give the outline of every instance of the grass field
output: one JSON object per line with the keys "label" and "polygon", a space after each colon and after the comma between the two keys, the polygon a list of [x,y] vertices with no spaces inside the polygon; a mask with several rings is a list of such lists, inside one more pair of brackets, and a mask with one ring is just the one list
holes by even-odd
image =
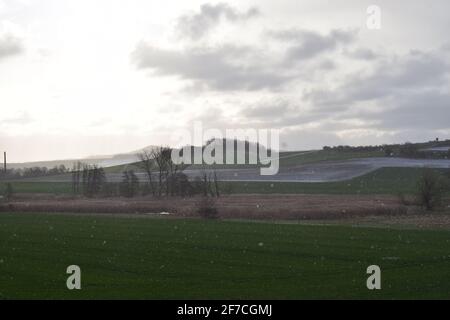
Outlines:
{"label": "grass field", "polygon": [[[423,170],[419,168],[383,168],[362,176],[347,181],[316,183],[284,182],[221,182],[223,192],[227,193],[240,194],[262,193],[263,194],[275,193],[286,194],[388,194],[392,195],[405,194],[416,194],[417,184]],[[14,181],[12,184],[15,192],[22,193],[45,193],[64,194],[71,193],[71,184],[63,182],[28,182]],[[449,169],[435,169],[441,174],[449,176]],[[5,183],[0,182],[0,193],[5,189]]]}
{"label": "grass field", "polygon": [[[337,161],[361,158],[379,157],[383,157],[384,153],[380,151],[350,152],[339,152],[335,150],[317,150],[313,151],[305,151],[301,152],[297,151],[287,152],[282,152],[279,154],[280,160],[280,167],[288,167],[324,161]],[[137,163],[132,164],[121,165],[105,168],[105,172],[110,173],[120,173],[127,169],[131,169],[137,171],[141,171],[141,169]],[[217,165],[207,166],[207,168],[228,169],[260,167],[262,165],[225,165]],[[203,165],[190,165],[189,169],[202,169],[206,167]]]}
{"label": "grass field", "polygon": [[318,151],[305,152],[301,153],[295,152],[280,153],[280,167],[286,167],[318,162],[325,161],[337,161],[353,159],[361,158],[382,157],[385,155],[382,151],[348,152],[340,152],[332,150],[316,150]]}
{"label": "grass field", "polygon": [[[267,182],[241,182],[223,183],[224,189],[229,190],[233,193],[250,193],[268,194],[272,193],[291,194],[387,194],[391,195],[408,194],[416,194],[418,182],[423,172],[422,168],[382,168],[361,176],[346,181],[315,183],[291,182],[279,182],[275,183]],[[434,169],[444,176],[449,176],[450,170],[446,169]]]}
{"label": "grass field", "polygon": [[[72,187],[71,183],[65,182],[33,182],[17,181],[18,180],[10,182],[12,186],[15,193],[37,193],[60,194],[68,194],[72,192]],[[0,194],[5,190],[6,186],[6,182],[0,182]]]}
{"label": "grass field", "polygon": [[[429,231],[370,228],[356,228],[340,226],[320,226],[191,220],[60,215],[4,214],[0,215],[0,299],[25,298],[63,298],[67,299],[96,298],[217,299],[237,298],[272,299],[328,298],[390,298],[450,298],[450,239],[448,231]],[[67,265],[78,264],[82,270],[82,291],[68,291],[65,286]],[[366,268],[374,263],[382,268],[382,291],[373,292],[366,289]]]}

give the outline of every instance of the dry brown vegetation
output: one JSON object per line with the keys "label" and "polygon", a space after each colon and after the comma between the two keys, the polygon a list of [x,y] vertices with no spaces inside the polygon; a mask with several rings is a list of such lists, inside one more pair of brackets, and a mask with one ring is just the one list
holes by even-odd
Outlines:
{"label": "dry brown vegetation", "polygon": [[[410,213],[416,207],[408,207],[402,204],[398,197],[393,196],[319,195],[228,195],[215,200],[218,211],[218,217],[226,219],[248,219],[291,220],[338,219],[365,216],[396,216]],[[98,199],[88,199],[73,197],[61,197],[35,194],[30,196],[19,196],[12,202],[0,205],[0,211],[27,212],[96,213],[131,214],[148,214],[166,212],[178,217],[197,217],[199,198],[184,198],[156,199],[149,197],[143,197],[130,199],[120,198]]]}

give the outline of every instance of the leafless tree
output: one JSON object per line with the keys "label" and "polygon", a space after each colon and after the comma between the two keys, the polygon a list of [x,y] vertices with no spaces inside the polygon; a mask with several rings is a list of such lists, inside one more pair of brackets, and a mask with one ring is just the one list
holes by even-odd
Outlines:
{"label": "leafless tree", "polygon": [[442,176],[432,169],[424,169],[424,170],[418,184],[418,197],[420,202],[427,210],[431,210],[440,205],[445,189],[445,184]]}
{"label": "leafless tree", "polygon": [[220,197],[220,192],[219,183],[216,170],[215,169],[213,173],[214,175],[213,180],[214,178],[214,183],[216,195],[218,197]]}
{"label": "leafless tree", "polygon": [[166,162],[164,156],[164,149],[163,147],[159,147],[157,148],[152,150],[151,154],[154,161],[155,162],[158,173],[158,187],[157,194],[160,198],[162,196],[163,188],[163,184],[165,177],[166,166]]}
{"label": "leafless tree", "polygon": [[137,155],[140,161],[139,164],[140,168],[145,171],[148,180],[148,184],[150,191],[153,195],[156,195],[156,192],[154,183],[153,178],[153,174],[155,169],[155,164],[154,153],[150,151],[144,150]]}
{"label": "leafless tree", "polygon": [[201,173],[201,177],[200,178],[196,180],[196,183],[200,190],[199,190],[203,195],[205,197],[211,196],[212,197],[220,197],[219,182],[216,170],[206,172],[208,171],[203,170]]}
{"label": "leafless tree", "polygon": [[[164,195],[167,196],[173,196],[178,192],[179,186],[176,185],[180,179],[183,180],[185,179],[179,174],[182,173],[186,166],[182,164],[175,164],[172,160],[172,149],[168,147],[162,147],[162,146],[149,151],[145,151],[138,154],[140,161],[140,167],[146,172],[153,195],[160,197]],[[187,184],[183,183],[184,187]]]}
{"label": "leafless tree", "polygon": [[95,166],[84,165],[82,172],[82,180],[83,194],[88,197],[92,197],[100,193],[106,182],[106,178],[105,173],[103,169]]}
{"label": "leafless tree", "polygon": [[120,192],[123,196],[131,198],[135,196],[139,189],[139,180],[133,170],[128,170],[123,172],[123,177],[122,181],[120,185]]}
{"label": "leafless tree", "polygon": [[82,167],[82,163],[78,161],[78,162],[73,164],[72,172],[72,189],[74,194],[78,194],[80,191],[80,183]]}

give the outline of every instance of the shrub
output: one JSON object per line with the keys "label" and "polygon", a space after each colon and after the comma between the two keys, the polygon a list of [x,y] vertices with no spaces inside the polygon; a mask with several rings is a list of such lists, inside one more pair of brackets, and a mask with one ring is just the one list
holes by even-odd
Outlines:
{"label": "shrub", "polygon": [[425,169],[423,172],[418,184],[418,199],[420,204],[428,210],[432,210],[437,207],[441,205],[442,197],[445,191],[445,183],[443,177],[438,173],[434,170],[430,169]]}
{"label": "shrub", "polygon": [[197,205],[197,211],[199,215],[203,218],[208,219],[216,219],[218,216],[218,211],[216,207],[216,203],[215,199],[210,197],[205,196],[201,198],[201,199]]}

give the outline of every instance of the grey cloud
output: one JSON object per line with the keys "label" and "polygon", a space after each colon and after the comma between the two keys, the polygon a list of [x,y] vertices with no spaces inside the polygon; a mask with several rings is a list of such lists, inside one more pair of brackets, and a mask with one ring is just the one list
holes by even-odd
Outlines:
{"label": "grey cloud", "polygon": [[[297,79],[307,79],[320,72],[335,70],[337,66],[335,62],[327,58],[317,61],[314,57],[352,42],[356,36],[355,31],[333,30],[325,35],[311,31],[292,29],[277,31],[269,31],[269,38],[288,43],[286,48],[275,42],[276,47],[284,48],[284,53],[271,56],[272,60],[266,58],[270,55],[257,46],[226,45],[214,47],[203,47],[199,45],[178,50],[163,49],[141,42],[132,54],[133,63],[140,69],[151,69],[156,75],[171,76],[176,76],[181,79],[191,81],[190,85],[186,88],[193,92],[207,89],[222,91],[253,91],[266,89],[274,91],[281,90],[287,84]],[[246,13],[238,13],[226,4],[221,3],[217,5],[203,5],[200,14],[183,18],[183,23],[187,25],[180,28],[194,35],[199,33],[191,30],[208,30],[209,23],[223,16],[233,21],[254,16],[258,12],[251,9]],[[294,68],[294,64],[300,60],[304,62],[302,68]]]}
{"label": "grey cloud", "polygon": [[231,45],[214,48],[195,48],[183,51],[167,50],[154,47],[144,43],[140,43],[132,55],[133,61],[139,69],[150,69],[160,75],[177,76],[182,79],[194,81],[194,85],[207,87],[209,89],[226,91],[233,90],[249,91],[265,89],[275,89],[291,80],[292,78],[251,62],[251,57],[255,54],[254,50],[248,47],[240,47]]}
{"label": "grey cloud", "polygon": [[346,51],[346,55],[351,58],[355,59],[364,60],[374,60],[378,58],[379,56],[373,50],[364,48],[358,48],[358,49],[351,51]]}
{"label": "grey cloud", "polygon": [[[299,77],[300,75],[309,76],[317,71],[332,70],[336,68],[334,61],[327,59],[315,63],[310,54],[318,53],[324,50],[330,50],[340,44],[349,42],[355,34],[351,32],[334,30],[325,36],[308,31],[289,30],[272,35],[281,39],[296,39],[295,45],[288,48],[284,59],[280,62],[270,62],[262,57],[261,49],[256,47],[229,45],[225,45],[217,47],[194,47],[181,50],[173,50],[158,48],[143,42],[139,43],[132,55],[133,63],[140,69],[152,69],[156,74],[163,75],[178,76],[179,78],[192,81],[191,88],[195,90],[208,89],[227,91],[231,90],[252,91],[265,89],[278,90],[284,85]],[[291,53],[301,47],[309,53],[303,56],[312,64],[305,64],[301,70],[292,68],[293,57]]]}
{"label": "grey cloud", "polygon": [[349,99],[353,101],[357,100],[361,101],[384,98],[384,97],[406,91],[410,91],[415,92],[432,88],[437,88],[446,85],[446,75],[449,73],[448,64],[437,55],[418,52],[414,52],[405,57],[396,58],[386,63],[379,65],[374,74],[365,78],[358,75],[348,83],[345,88]]}
{"label": "grey cloud", "polygon": [[222,19],[232,22],[248,20],[259,15],[260,14],[258,9],[254,7],[251,8],[245,12],[241,12],[225,3],[219,3],[217,4],[204,4],[200,7],[200,11],[199,13],[184,15],[179,18],[177,22],[177,30],[180,35],[191,39],[192,40],[197,40],[203,37],[211,30],[221,23]]}
{"label": "grey cloud", "polygon": [[327,35],[323,35],[313,31],[293,29],[287,29],[289,30],[273,31],[268,33],[269,36],[275,39],[288,42],[292,44],[285,55],[288,62],[293,62],[310,59],[322,53],[331,51],[335,49],[340,45],[350,44],[355,39],[356,35],[355,31],[333,30]]}
{"label": "grey cloud", "polygon": [[0,60],[12,56],[17,55],[23,52],[24,50],[22,42],[17,38],[11,35],[7,34],[5,35],[0,35]]}
{"label": "grey cloud", "polygon": [[403,95],[394,100],[389,102],[389,106],[383,111],[366,115],[365,118],[377,121],[376,128],[403,130],[413,128],[423,130],[429,130],[450,129],[450,124],[448,119],[450,119],[450,94],[433,91],[429,91],[413,94]]}
{"label": "grey cloud", "polygon": [[[412,52],[402,57],[394,57],[389,60],[378,63],[374,71],[368,75],[354,75],[344,80],[344,84],[334,90],[323,89],[314,91],[306,92],[302,98],[312,105],[312,109],[303,109],[288,101],[282,103],[248,108],[242,112],[242,116],[258,121],[282,127],[291,127],[313,122],[321,123],[321,130],[333,132],[346,129],[371,129],[392,132],[403,131],[412,128],[423,131],[444,130],[450,130],[449,120],[450,116],[449,67],[437,52]],[[367,108],[366,101],[371,101],[372,108]]]}
{"label": "grey cloud", "polygon": [[264,103],[257,105],[251,106],[243,109],[242,114],[245,117],[256,119],[265,119],[265,120],[269,119],[273,120],[275,118],[284,116],[288,111],[292,109],[288,101],[282,100],[283,101],[278,101],[271,103]]}
{"label": "grey cloud", "polygon": [[328,59],[323,61],[318,65],[318,68],[321,70],[332,70],[336,69],[336,63],[331,60]]}
{"label": "grey cloud", "polygon": [[[304,95],[304,98],[314,105],[315,109],[320,112],[333,110],[333,118],[342,121],[349,119],[356,119],[364,122],[368,128],[381,131],[396,132],[414,129],[418,131],[425,132],[440,130],[449,130],[450,107],[449,78],[450,70],[449,66],[438,52],[421,52],[415,51],[401,57],[394,57],[388,60],[377,64],[374,72],[368,75],[354,75],[347,79],[343,85],[334,90],[319,90],[310,92]],[[372,108],[368,109],[363,107],[370,100]]]}
{"label": "grey cloud", "polygon": [[325,145],[340,145],[345,143],[335,133],[318,130],[302,128],[289,128],[283,130],[280,134],[280,139],[283,149],[288,150],[310,150],[320,148]]}
{"label": "grey cloud", "polygon": [[322,121],[328,118],[328,115],[322,113],[312,112],[295,102],[288,99],[279,99],[272,101],[264,101],[248,106],[243,106],[242,110],[240,113],[241,119],[240,123],[246,123],[252,126],[260,126],[274,128],[285,128],[309,123],[320,120]]}
{"label": "grey cloud", "polygon": [[447,77],[449,73],[449,66],[438,54],[432,53],[416,52],[412,52],[404,57],[395,57],[389,60],[376,64],[373,73],[364,76],[364,72],[348,77],[340,87],[333,91],[324,89],[314,90],[306,93],[304,97],[312,103],[318,108],[334,106],[341,106],[345,109],[350,107],[354,103],[364,101],[385,99],[393,95],[397,95],[407,92],[415,93],[426,90],[444,88],[447,86]]}

